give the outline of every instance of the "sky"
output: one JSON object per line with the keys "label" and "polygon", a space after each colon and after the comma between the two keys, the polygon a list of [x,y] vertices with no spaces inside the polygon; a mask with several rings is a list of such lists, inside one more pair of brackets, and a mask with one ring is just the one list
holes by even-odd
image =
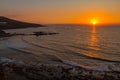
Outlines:
{"label": "sky", "polygon": [[120,24],[120,0],[0,0],[0,16],[4,16],[19,20],[35,23],[50,24],[65,24],[63,23],[72,24],[88,24],[92,22],[90,21],[96,21],[100,24]]}

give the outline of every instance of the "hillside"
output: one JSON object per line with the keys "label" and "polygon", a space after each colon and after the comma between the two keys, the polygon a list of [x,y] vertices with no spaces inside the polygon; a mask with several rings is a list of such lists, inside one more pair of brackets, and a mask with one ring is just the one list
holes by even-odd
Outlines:
{"label": "hillside", "polygon": [[22,22],[22,21],[15,20],[1,16],[0,17],[0,29],[11,29],[22,28],[35,27],[43,27],[43,25],[39,24],[30,23],[26,22]]}

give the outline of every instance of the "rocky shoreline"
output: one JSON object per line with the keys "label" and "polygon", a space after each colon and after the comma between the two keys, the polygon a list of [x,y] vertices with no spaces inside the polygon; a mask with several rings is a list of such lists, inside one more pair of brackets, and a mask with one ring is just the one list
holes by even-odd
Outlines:
{"label": "rocky shoreline", "polygon": [[44,35],[53,35],[58,34],[60,33],[48,32],[40,32],[42,31],[37,32],[33,32],[33,34],[20,34],[14,33],[12,34],[4,32],[6,31],[0,30],[0,38],[7,37],[15,36],[20,35],[24,36],[29,35],[33,35],[37,36]]}
{"label": "rocky shoreline", "polygon": [[13,34],[7,33],[2,30],[0,30],[0,38],[13,36]]}
{"label": "rocky shoreline", "polygon": [[82,68],[78,67],[74,67],[66,65],[60,65],[46,64],[36,63],[32,64],[26,63],[20,61],[14,60],[16,59],[0,58],[0,80],[120,80],[120,72],[114,71],[115,72],[99,71],[89,70]]}

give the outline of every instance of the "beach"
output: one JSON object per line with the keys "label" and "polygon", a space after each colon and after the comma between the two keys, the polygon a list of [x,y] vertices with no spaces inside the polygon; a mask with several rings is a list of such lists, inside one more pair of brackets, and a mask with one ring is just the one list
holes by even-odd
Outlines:
{"label": "beach", "polygon": [[0,80],[120,80],[120,0],[0,0]]}
{"label": "beach", "polygon": [[[47,25],[48,27],[31,28],[21,29],[3,30],[6,32],[12,34],[16,32],[16,34],[25,34],[23,35],[16,35],[9,37],[1,38],[0,41],[1,42],[0,49],[1,51],[0,56],[0,79],[3,80],[119,80],[120,78],[120,71],[119,50],[119,38],[116,39],[116,37],[118,35],[117,30],[119,30],[119,28],[113,28],[117,31],[115,32],[117,33],[109,32],[109,34],[115,34],[116,36],[112,35],[107,35],[108,32],[105,33],[107,36],[101,34],[100,30],[103,31],[101,27],[98,32],[96,33],[92,33],[92,28],[88,27],[77,27],[80,25]],[[110,43],[112,42],[108,39],[110,38],[111,40],[111,37],[115,37],[113,40],[116,43]],[[41,34],[43,35],[36,36],[38,35],[30,35],[35,33],[34,32],[37,32],[37,34]],[[52,35],[48,33],[58,33]],[[84,36],[80,35],[84,33]],[[97,40],[95,41],[91,40],[93,39]],[[45,34],[44,36],[43,34],[44,32]],[[74,35],[77,34],[76,36]],[[106,41],[107,38],[107,43]]]}

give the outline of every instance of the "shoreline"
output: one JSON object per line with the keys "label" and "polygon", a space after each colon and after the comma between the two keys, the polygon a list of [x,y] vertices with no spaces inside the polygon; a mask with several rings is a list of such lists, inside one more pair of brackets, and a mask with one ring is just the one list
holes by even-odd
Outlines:
{"label": "shoreline", "polygon": [[[65,62],[61,60],[57,59],[54,59],[52,60],[59,64],[54,64],[47,62],[50,64],[40,62],[36,62],[30,63],[30,61],[31,61],[35,59],[34,57],[32,60],[31,59],[30,57],[28,60],[28,56],[25,56],[28,54],[25,54],[21,56],[21,58],[17,59],[16,60],[14,56],[11,58],[6,58],[6,56],[2,58],[0,58],[0,80],[120,80],[120,71],[114,71],[109,65],[108,67],[112,69],[112,71],[100,71],[93,69],[89,68],[79,65],[69,62]],[[47,35],[60,34],[58,33],[52,33],[42,32],[38,31],[40,32],[34,32],[27,35],[31,35],[38,36]],[[14,34],[13,36],[21,35],[22,36],[26,35],[28,34]],[[24,62],[23,57],[24,55],[26,60],[27,59],[28,62]],[[18,54],[17,50],[16,53],[16,58],[20,57]],[[5,51],[5,54],[3,52],[3,55],[8,54]],[[33,57],[33,55],[29,55],[32,57]],[[8,52],[11,54],[15,54]],[[3,50],[6,51],[6,49]],[[7,56],[9,57],[9,55]],[[100,69],[99,67],[98,69]]]}
{"label": "shoreline", "polygon": [[31,64],[25,63],[21,61],[18,61],[14,59],[11,59],[3,57],[1,58],[0,59],[0,80],[119,80],[120,78],[120,72],[114,71],[115,72],[104,71],[100,71],[90,70],[79,67],[75,67],[65,64],[67,65],[56,64],[58,65],[48,64],[43,64],[39,63]]}

